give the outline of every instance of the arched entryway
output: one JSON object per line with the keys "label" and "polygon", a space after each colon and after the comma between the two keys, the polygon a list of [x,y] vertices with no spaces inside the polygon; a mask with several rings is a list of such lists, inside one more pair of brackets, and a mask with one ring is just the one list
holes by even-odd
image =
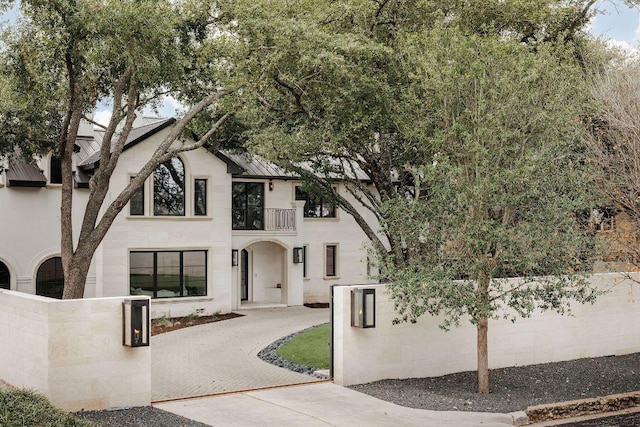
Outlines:
{"label": "arched entryway", "polygon": [[9,269],[7,265],[1,261],[0,262],[0,289],[10,289],[11,277]]}
{"label": "arched entryway", "polygon": [[288,272],[287,257],[287,248],[277,243],[269,241],[261,241],[250,244],[240,251],[240,256],[238,274],[239,291],[241,304],[259,304],[272,305],[286,304],[287,276]]}

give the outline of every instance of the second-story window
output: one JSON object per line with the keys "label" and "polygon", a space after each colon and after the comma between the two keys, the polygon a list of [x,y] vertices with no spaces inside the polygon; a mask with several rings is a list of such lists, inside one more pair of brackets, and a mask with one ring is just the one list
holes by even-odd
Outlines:
{"label": "second-story window", "polygon": [[[137,216],[144,215],[144,183],[132,196],[129,203],[129,214],[133,216]],[[129,181],[132,181],[135,177],[131,176]]]}
{"label": "second-story window", "polygon": [[49,178],[50,184],[62,184],[62,179],[61,160],[59,156],[52,154],[50,158]]}
{"label": "second-story window", "polygon": [[264,229],[264,222],[263,218],[264,206],[264,184],[260,182],[234,182],[232,185],[232,228],[235,230],[260,230]]}
{"label": "second-story window", "polygon": [[304,217],[313,218],[336,218],[336,211],[335,204],[329,195],[318,196],[304,191],[298,185],[295,189],[295,199],[305,201],[304,212]]}
{"label": "second-story window", "polygon": [[153,174],[153,183],[154,215],[159,216],[185,216],[185,170],[183,162],[179,158],[175,157],[156,168]]}
{"label": "second-story window", "polygon": [[207,190],[207,179],[194,179],[194,191],[193,189],[194,196],[194,210],[193,214],[197,216],[207,216],[207,200],[206,196]]}

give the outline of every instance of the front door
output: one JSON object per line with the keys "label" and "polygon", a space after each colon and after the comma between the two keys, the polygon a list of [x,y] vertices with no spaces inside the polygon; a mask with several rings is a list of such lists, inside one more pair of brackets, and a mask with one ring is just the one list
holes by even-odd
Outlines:
{"label": "front door", "polygon": [[249,274],[248,251],[244,249],[241,252],[241,258],[240,262],[241,274],[240,283],[241,301],[248,301],[249,291]]}

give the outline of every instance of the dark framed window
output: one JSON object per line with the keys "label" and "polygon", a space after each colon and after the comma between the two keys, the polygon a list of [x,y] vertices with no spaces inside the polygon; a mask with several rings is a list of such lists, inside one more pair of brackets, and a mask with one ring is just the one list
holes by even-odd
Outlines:
{"label": "dark framed window", "polygon": [[10,273],[8,268],[1,260],[0,263],[0,288],[5,289],[10,289]]}
{"label": "dark framed window", "polygon": [[303,278],[307,278],[308,276],[308,246],[304,244],[303,249],[303,254],[302,252],[303,258]]}
{"label": "dark framed window", "polygon": [[297,186],[295,189],[295,199],[305,201],[304,212],[304,217],[327,218],[336,218],[336,211],[335,204],[329,195],[321,196],[317,196],[303,191],[301,187]]}
{"label": "dark framed window", "polygon": [[194,215],[199,216],[207,216],[207,179],[194,179]]}
{"label": "dark framed window", "polygon": [[154,190],[154,216],[185,216],[185,170],[183,162],[179,158],[175,157],[170,160],[162,164],[155,169],[153,174]]}
{"label": "dark framed window", "polygon": [[207,295],[207,251],[201,250],[191,251],[130,251],[130,295],[147,295],[153,298],[169,298]]}
{"label": "dark framed window", "polygon": [[337,276],[337,245],[325,245],[325,276],[330,277]]}
{"label": "dark framed window", "polygon": [[53,257],[42,263],[38,269],[36,277],[36,294],[42,296],[60,299],[62,298],[64,287],[64,277],[61,257]]}
{"label": "dark framed window", "polygon": [[[137,216],[144,215],[144,183],[132,196],[129,203],[129,212],[131,216]],[[130,182],[136,177],[130,177]]]}
{"label": "dark framed window", "polygon": [[264,229],[264,184],[252,182],[233,182],[232,187],[232,228],[235,230],[260,230]]}
{"label": "dark framed window", "polygon": [[61,160],[59,156],[52,154],[50,158],[49,178],[50,184],[62,184],[62,179]]}

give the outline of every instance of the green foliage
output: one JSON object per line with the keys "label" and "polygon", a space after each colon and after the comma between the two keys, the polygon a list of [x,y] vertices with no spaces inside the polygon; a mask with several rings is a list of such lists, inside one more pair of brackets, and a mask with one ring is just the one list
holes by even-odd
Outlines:
{"label": "green foliage", "polygon": [[294,363],[319,369],[329,369],[329,324],[324,324],[308,330],[296,336],[279,348],[276,353],[282,358]]}
{"label": "green foliage", "polygon": [[66,413],[54,407],[42,396],[26,390],[0,389],[0,425],[7,427],[38,426],[57,427],[89,427],[95,424],[75,418],[72,414]]}

